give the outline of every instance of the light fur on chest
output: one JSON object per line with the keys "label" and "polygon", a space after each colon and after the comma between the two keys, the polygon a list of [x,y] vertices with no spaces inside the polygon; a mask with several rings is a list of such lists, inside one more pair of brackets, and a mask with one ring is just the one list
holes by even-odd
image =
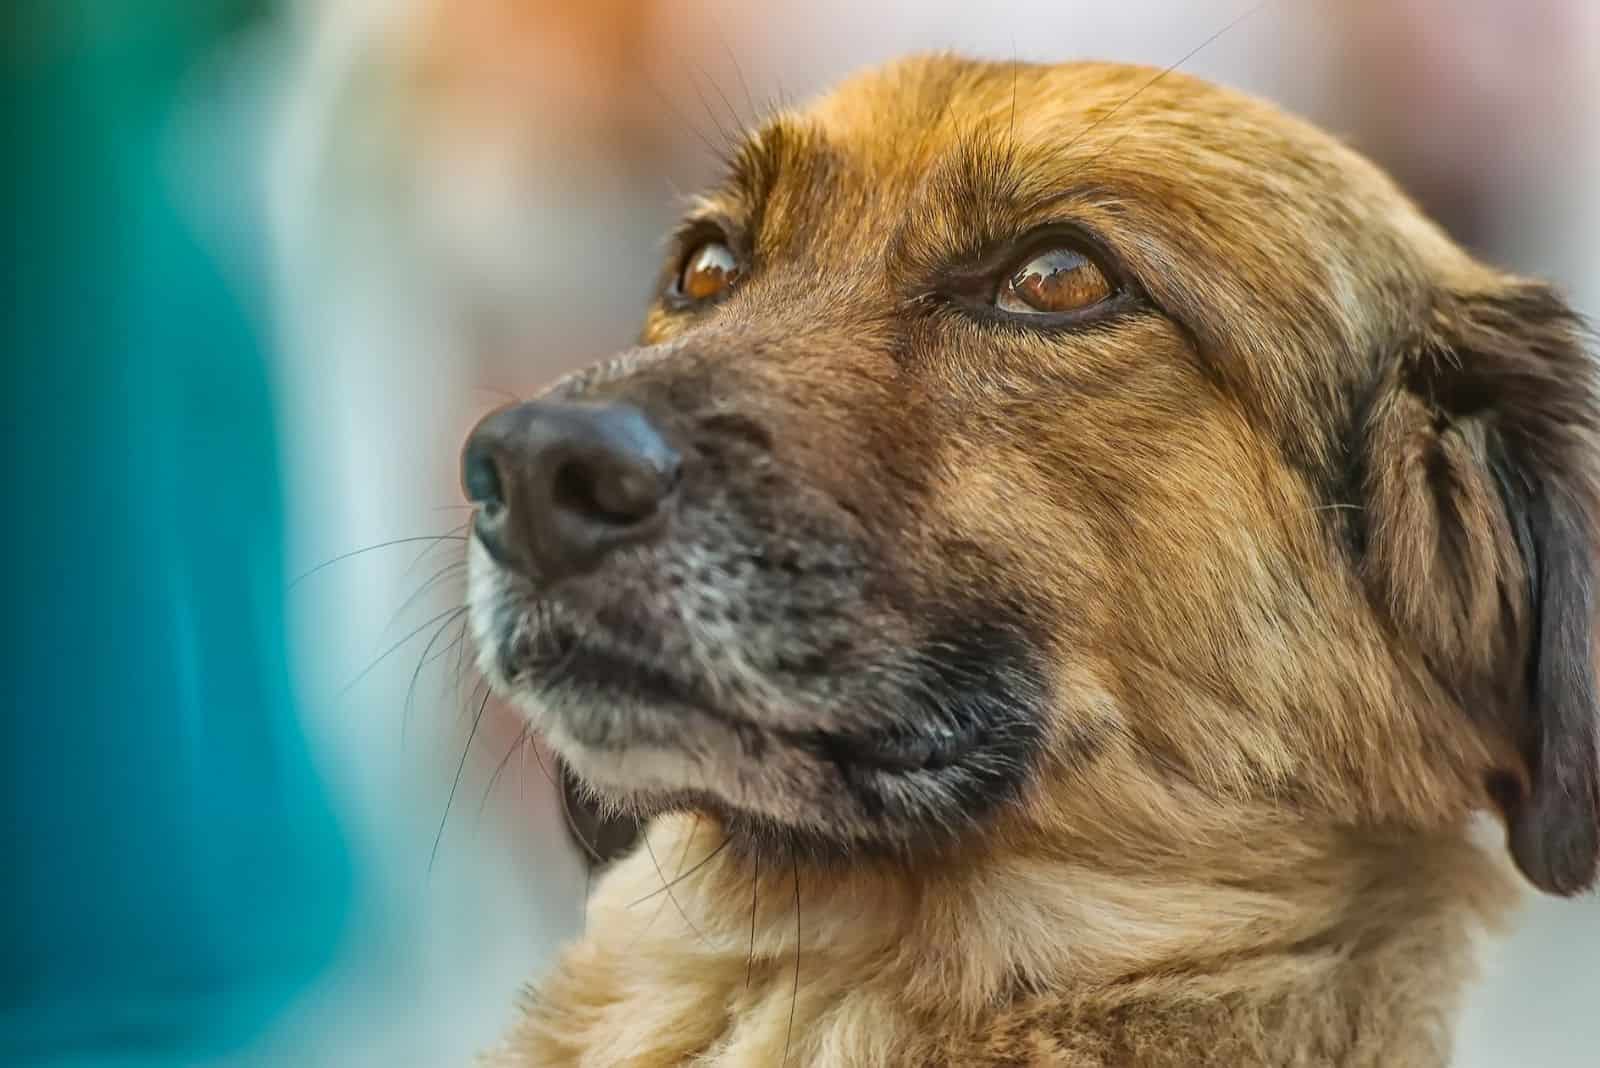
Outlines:
{"label": "light fur on chest", "polygon": [[[1471,965],[1473,932],[1498,917],[1513,896],[1504,866],[1460,838],[1401,855],[1382,849],[1338,865],[1303,864],[1292,879],[1266,856],[1234,863],[1240,873],[1223,880],[1130,877],[1035,857],[994,858],[968,869],[897,879],[882,872],[824,876],[795,867],[763,872],[721,848],[720,831],[703,821],[676,817],[656,822],[649,843],[607,873],[590,904],[586,933],[531,993],[524,1019],[485,1066],[561,1068],[916,1066],[1309,1065],[1445,1065],[1449,1055],[1448,1021]],[[1402,877],[1434,887],[1428,894],[1400,890]]]}

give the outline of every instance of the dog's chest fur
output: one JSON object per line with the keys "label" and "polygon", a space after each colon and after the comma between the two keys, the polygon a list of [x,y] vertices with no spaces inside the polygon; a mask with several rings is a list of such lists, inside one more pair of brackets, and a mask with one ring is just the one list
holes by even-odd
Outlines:
{"label": "dog's chest fur", "polygon": [[[1185,1005],[1145,1005],[1136,1001],[1105,1010],[1091,997],[1040,998],[997,1011],[970,1027],[904,1015],[888,990],[803,986],[795,999],[789,979],[766,967],[750,988],[707,975],[666,989],[641,989],[618,977],[583,991],[546,989],[551,1016],[535,1009],[488,1066],[676,1068],[754,1068],[758,1066],[918,1066],[922,1068],[1183,1068],[1309,1065],[1382,1066],[1401,1064],[1425,1068],[1449,1063],[1449,1005],[1402,990],[1378,968],[1352,968],[1338,992],[1304,992],[1262,1005],[1234,999]],[[573,1029],[551,1017],[593,1022]]]}
{"label": "dog's chest fur", "polygon": [[[1450,1054],[1449,1022],[1472,964],[1473,931],[1496,918],[1509,900],[1503,868],[1484,855],[1474,886],[1456,873],[1433,901],[1391,912],[1383,890],[1370,894],[1376,906],[1312,920],[1294,913],[1316,904],[1301,893],[1212,893],[1174,884],[1164,891],[1173,926],[1137,925],[1138,897],[1155,887],[1065,880],[1051,892],[1049,872],[997,876],[982,893],[997,895],[987,914],[961,919],[962,902],[912,901],[892,886],[873,899],[865,882],[827,890],[801,881],[798,973],[795,954],[794,881],[787,871],[753,883],[747,870],[719,856],[678,882],[673,877],[717,845],[704,828],[666,820],[641,849],[608,873],[590,906],[587,932],[538,990],[516,1030],[485,1063],[488,1068],[752,1068],[787,1064],[802,1068],[1047,1068],[1446,1065]],[[1464,845],[1410,858],[1413,875],[1461,871]],[[1029,929],[1069,922],[1084,923],[1077,939],[1034,937],[1052,946],[1048,959],[1028,957]],[[1274,912],[1286,932],[1322,925],[1321,933],[1280,943],[1250,937]],[[1136,963],[1135,938],[1171,942],[1167,960]]]}

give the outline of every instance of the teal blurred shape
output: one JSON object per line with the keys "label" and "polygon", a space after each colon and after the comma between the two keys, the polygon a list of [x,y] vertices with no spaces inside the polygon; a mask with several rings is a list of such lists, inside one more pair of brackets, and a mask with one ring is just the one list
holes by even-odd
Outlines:
{"label": "teal blurred shape", "polygon": [[[0,886],[0,1064],[175,1064],[199,1062],[248,1043],[333,960],[351,905],[355,872],[327,790],[314,769],[290,680],[285,630],[281,503],[264,309],[187,226],[171,180],[174,107],[190,73],[232,34],[266,16],[265,4],[150,0],[7,0],[0,18],[1,211],[7,214],[3,346],[6,613]],[[238,181],[220,170],[207,181]]]}

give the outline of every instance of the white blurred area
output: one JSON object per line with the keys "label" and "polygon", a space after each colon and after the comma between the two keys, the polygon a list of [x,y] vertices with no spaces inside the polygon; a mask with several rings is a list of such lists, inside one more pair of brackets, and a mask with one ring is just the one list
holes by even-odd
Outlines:
{"label": "white blurred area", "polygon": [[[365,545],[445,532],[465,520],[456,486],[457,445],[478,415],[572,367],[631,343],[679,196],[714,175],[713,147],[781,101],[800,100],[856,68],[913,50],[949,49],[1002,59],[1111,58],[1168,66],[1252,7],[1251,3],[1070,0],[683,2],[476,0],[330,0],[300,3],[267,51],[276,122],[265,153],[267,206],[273,222],[295,573]],[[456,687],[455,621],[443,617],[463,595],[458,570],[406,603],[438,569],[461,559],[461,541],[392,545],[331,564],[296,585],[290,603],[327,769],[350,800],[351,828],[370,868],[358,925],[341,968],[243,1063],[463,1065],[509,1023],[518,986],[538,973],[580,921],[584,875],[538,763],[512,752],[521,726],[491,702],[477,726],[471,667]],[[1279,100],[1373,153],[1484,256],[1564,283],[1580,308],[1600,313],[1600,156],[1600,5],[1584,0],[1280,0],[1262,6],[1184,61],[1181,68]],[[1468,1007],[1459,1065],[1591,1065],[1600,1046],[1599,907],[1592,903],[1533,902]],[[434,628],[446,624],[407,708],[407,692]],[[440,825],[463,752],[467,754],[441,835]],[[369,671],[375,657],[418,632]]]}

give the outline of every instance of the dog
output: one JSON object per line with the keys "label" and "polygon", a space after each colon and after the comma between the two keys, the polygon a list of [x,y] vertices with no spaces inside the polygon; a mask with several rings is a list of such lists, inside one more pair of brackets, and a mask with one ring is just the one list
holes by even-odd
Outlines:
{"label": "dog", "polygon": [[1600,481],[1600,391],[1581,320],[1551,287],[1477,263],[1359,154],[1264,102],[1179,74],[1120,65],[995,63],[920,56],[857,76],[807,107],[773,116],[736,151],[723,184],[694,201],[672,242],[638,346],[482,420],[462,450],[463,483],[475,511],[468,605],[482,673],[529,718],[600,806],[644,821],[643,841],[606,871],[588,905],[586,931],[531,993],[520,1022],[485,1063],[503,1066],[1048,1066],[1443,1065],[1479,935],[1500,927],[1523,884],[1569,896],[1595,883],[1600,840],[1594,605]]}

